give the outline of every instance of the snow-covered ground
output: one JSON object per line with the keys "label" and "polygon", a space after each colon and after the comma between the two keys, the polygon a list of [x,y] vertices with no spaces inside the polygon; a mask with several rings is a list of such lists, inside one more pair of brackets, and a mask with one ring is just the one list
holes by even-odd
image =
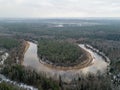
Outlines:
{"label": "snow-covered ground", "polygon": [[[15,85],[21,88],[23,88],[27,90],[38,90],[38,89],[31,86],[27,85],[23,83],[18,83],[15,81],[13,81],[5,77],[4,75],[0,74],[0,83],[4,81],[5,82]],[[6,51],[5,53],[1,51],[1,53],[3,53],[0,57],[0,65],[4,65],[4,61],[8,58],[9,55]]]}
{"label": "snow-covered ground", "polygon": [[19,83],[15,81],[13,81],[9,79],[7,79],[4,75],[0,74],[0,79],[1,79],[0,83],[3,81],[17,86],[21,88],[23,88],[27,90],[37,90],[39,89],[35,88],[32,86],[27,85],[23,83]]}
{"label": "snow-covered ground", "polygon": [[9,55],[6,51],[4,54],[0,56],[0,65],[3,65],[5,60],[8,58]]}

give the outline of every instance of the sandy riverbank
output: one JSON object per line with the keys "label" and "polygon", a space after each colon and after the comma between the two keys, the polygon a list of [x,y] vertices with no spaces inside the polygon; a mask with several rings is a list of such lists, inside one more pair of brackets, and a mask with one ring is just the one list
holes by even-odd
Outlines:
{"label": "sandy riverbank", "polygon": [[89,59],[82,64],[79,64],[74,67],[60,67],[48,64],[49,65],[44,64],[46,63],[42,61],[41,63],[39,57],[38,59],[37,50],[37,44],[31,42],[27,42],[30,44],[29,47],[26,52],[24,56],[24,62],[21,64],[24,65],[26,67],[30,67],[28,68],[33,69],[37,71],[38,73],[42,73],[46,75],[46,77],[48,77],[49,79],[49,77],[54,79],[57,80],[59,79],[59,76],[61,76],[63,81],[68,82],[69,82],[74,79],[77,78],[75,79],[79,78],[80,75],[88,75],[89,73],[93,74],[97,74],[98,72],[105,73],[107,70],[109,64],[105,62],[103,58],[99,55],[91,50],[86,48],[84,44],[79,44],[79,48],[80,47],[86,51],[87,53],[88,51]]}
{"label": "sandy riverbank", "polygon": [[70,66],[66,67],[62,66],[57,66],[50,64],[47,63],[41,60],[40,59],[40,63],[41,63],[48,67],[48,68],[60,70],[65,70],[63,71],[69,70],[73,70],[82,69],[91,65],[92,65],[93,58],[92,57],[89,52],[87,52],[85,51],[87,55],[88,58],[81,63],[78,64],[74,66]]}
{"label": "sandy riverbank", "polygon": [[[28,41],[24,41],[23,44],[24,49],[23,52],[23,56],[24,56],[29,47],[30,45]],[[24,57],[21,59],[20,60],[20,64],[22,65],[24,61]]]}
{"label": "sandy riverbank", "polygon": [[[60,70],[66,71],[69,70],[75,70],[82,69],[91,65],[92,65],[93,58],[90,53],[86,51],[83,49],[81,50],[84,50],[87,56],[87,57],[88,58],[81,63],[76,64],[78,65],[72,66],[67,66],[69,67],[61,66],[57,66],[53,64],[46,63],[45,61],[39,60],[41,64],[42,64],[51,69]],[[25,53],[28,49],[30,45],[28,41],[25,41],[25,46],[24,55]],[[80,46],[80,48],[81,48],[81,47]]]}
{"label": "sandy riverbank", "polygon": [[23,42],[25,43],[25,44],[24,55],[28,49],[30,45],[28,41]]}

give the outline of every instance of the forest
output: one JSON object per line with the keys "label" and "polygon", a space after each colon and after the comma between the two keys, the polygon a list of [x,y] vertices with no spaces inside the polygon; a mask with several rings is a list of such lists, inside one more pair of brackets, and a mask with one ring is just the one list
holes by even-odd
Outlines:
{"label": "forest", "polygon": [[17,39],[10,38],[0,37],[0,47],[4,48],[8,50],[9,50],[18,46],[19,46],[20,43],[17,41]]}
{"label": "forest", "polygon": [[87,56],[86,55],[84,52],[78,45],[70,43],[64,41],[48,40],[39,40],[38,43],[38,54],[41,59],[45,61],[46,61],[50,62],[49,61],[59,66],[59,65],[62,66],[71,66],[79,63],[86,59]]}
{"label": "forest", "polygon": [[[35,70],[31,70],[28,68],[24,68],[23,66],[17,65],[13,65],[11,66],[7,66],[2,69],[1,73],[8,77],[12,80],[14,80],[20,82],[27,83],[28,85],[32,85],[38,88],[38,90],[112,90],[112,86],[110,81],[110,77],[107,75],[100,75],[98,71],[98,73],[97,76],[90,74],[86,77],[80,76],[78,80],[73,80],[71,84],[67,84],[61,81],[61,78],[59,81],[55,81],[49,78],[48,80],[45,76],[45,74],[39,74],[34,71]],[[4,86],[0,86],[0,88],[13,88],[13,89],[10,90],[14,90],[14,88],[14,87],[9,85],[9,84],[7,85],[3,83],[0,84],[1,85],[3,84]],[[74,84],[74,88],[73,86]]]}
{"label": "forest", "polygon": [[49,79],[45,78],[45,75],[39,74],[34,71],[35,70],[31,70],[28,68],[29,69],[22,67],[24,66],[18,65],[11,65],[13,66],[8,66],[4,67],[2,71],[0,72],[12,80],[14,80],[20,82],[26,83],[26,84],[35,86],[36,87],[40,90],[49,90],[50,89],[55,90],[59,90],[60,88],[59,87],[59,83],[54,81],[51,79]]}
{"label": "forest", "polygon": [[20,88],[17,86],[4,82],[3,82],[1,83],[0,84],[0,90],[26,90],[22,88]]}
{"label": "forest", "polygon": [[[7,63],[7,65],[2,71],[3,75],[4,74],[11,79],[20,82],[24,82],[28,84],[33,85],[39,88],[39,90],[49,90],[47,89],[56,90],[60,90],[58,89],[64,90],[118,90],[120,89],[115,89],[120,86],[118,80],[120,80],[119,76],[120,68],[120,21],[118,20],[94,20],[72,19],[73,20],[65,19],[67,20],[62,19],[62,20],[58,19],[40,20],[33,19],[31,20],[10,20],[0,21],[0,48],[5,48],[9,50],[15,47],[19,47],[19,49],[16,49],[13,51],[18,50],[23,50],[20,47],[19,40],[30,40],[30,41],[34,40],[38,41],[38,53],[39,57],[43,59],[43,58],[48,59],[57,64],[62,65],[74,65],[77,63],[79,56],[83,54],[83,52],[76,44],[82,43],[85,44],[89,44],[100,51],[104,53],[110,60],[110,71],[104,76],[90,76],[87,78],[79,78],[79,80],[75,80],[69,85],[66,84],[60,81],[60,80],[56,82],[56,81],[49,79],[45,78],[44,75],[38,74],[34,71],[26,70],[27,69],[21,66],[11,65],[15,59],[10,58]],[[90,25],[86,25],[80,23],[86,23],[84,22],[90,23]],[[55,27],[61,25],[62,23],[63,27]],[[33,83],[30,78],[34,78],[34,79]],[[114,80],[113,77],[118,77],[118,78]],[[97,23],[92,25],[91,24],[91,23]],[[12,53],[14,57],[15,55],[17,55]],[[113,87],[117,87],[115,88],[113,89]],[[68,62],[66,61],[71,60]],[[19,52],[16,53],[19,54]],[[8,84],[7,87],[9,87]],[[73,23],[75,24],[70,24]],[[80,24],[82,25],[77,25]],[[75,43],[74,45],[72,44]],[[10,62],[10,67],[9,65]],[[65,63],[67,64],[62,64]]]}

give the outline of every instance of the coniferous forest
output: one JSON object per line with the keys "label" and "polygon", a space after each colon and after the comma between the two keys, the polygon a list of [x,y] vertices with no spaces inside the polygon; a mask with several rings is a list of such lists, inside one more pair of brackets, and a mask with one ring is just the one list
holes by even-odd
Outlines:
{"label": "coniferous forest", "polygon": [[[4,61],[4,64],[0,64],[0,73],[11,80],[33,86],[39,90],[120,90],[120,36],[120,20],[113,19],[109,20],[103,19],[98,20],[96,19],[92,20],[76,19],[46,19],[48,20],[41,19],[35,20],[37,19],[27,19],[23,20],[19,19],[18,20],[14,19],[14,20],[9,19],[7,20],[0,20],[0,63],[2,60],[1,58],[4,53],[4,52],[8,52],[9,54],[8,58]],[[54,80],[51,78],[47,78],[45,74],[46,73],[39,73],[30,67],[26,67],[21,64],[23,62],[24,58],[25,48],[26,44],[25,41],[29,41],[33,42],[37,44],[38,50],[37,52],[40,59],[49,63],[53,63],[57,66],[73,66],[84,61],[87,57],[85,51],[77,45],[80,44],[88,44],[102,52],[110,59],[110,64],[106,73],[101,75],[100,71],[95,75],[90,74],[85,77],[81,76],[77,79],[73,79],[71,83],[62,82],[61,77],[59,77],[59,80]],[[0,90],[24,90],[24,89],[10,83],[5,82],[1,80],[0,81]],[[89,24],[84,24],[86,22]],[[62,25],[62,27],[59,26]]]}

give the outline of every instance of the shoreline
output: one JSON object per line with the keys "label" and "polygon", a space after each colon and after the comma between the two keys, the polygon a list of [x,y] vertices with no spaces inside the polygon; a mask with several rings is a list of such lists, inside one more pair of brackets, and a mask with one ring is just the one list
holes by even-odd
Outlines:
{"label": "shoreline", "polygon": [[[24,46],[23,57],[28,49],[30,45],[28,42],[29,41],[24,41]],[[20,59],[20,64],[23,65],[24,59],[24,56],[23,59],[21,61]]]}
{"label": "shoreline", "polygon": [[102,52],[101,52],[97,49],[96,49],[91,46],[86,44],[85,47],[91,50],[101,56],[102,56],[102,57],[105,61],[106,62],[110,64],[110,59],[106,57],[106,55]]}
{"label": "shoreline", "polygon": [[[63,71],[67,71],[67,70],[78,70],[78,69],[82,69],[85,68],[93,64],[92,62],[93,61],[93,58],[89,52],[80,47],[79,48],[81,48],[82,50],[84,50],[85,53],[86,53],[87,59],[83,61],[82,63],[77,64],[73,66],[58,66],[53,64],[49,64],[49,63],[47,63],[47,62],[43,61],[39,58],[39,62],[47,67],[52,69],[55,69],[55,70],[63,70]],[[39,57],[39,56],[38,57]]]}
{"label": "shoreline", "polygon": [[89,52],[84,51],[87,53],[88,57],[88,59],[79,64],[78,64],[74,66],[67,66],[69,67],[62,66],[58,66],[50,64],[47,63],[41,60],[39,60],[41,64],[42,64],[48,67],[49,68],[57,70],[61,70],[65,71],[70,70],[76,70],[85,68],[91,65],[92,65],[92,63],[93,59]]}
{"label": "shoreline", "polygon": [[[46,62],[41,60],[39,57],[38,55],[39,60],[39,64],[40,63],[51,69],[60,70],[66,71],[69,70],[75,70],[82,69],[89,66],[93,64],[93,62],[92,64],[93,58],[90,53],[86,51],[82,48],[81,47],[79,48],[83,49],[88,57],[88,58],[81,63],[77,64],[74,66],[66,66],[68,67],[62,66],[57,66],[53,64],[50,64]],[[28,49],[30,45],[28,41],[25,41],[25,45],[24,54],[25,56],[25,54]],[[21,64],[23,65],[23,60]]]}
{"label": "shoreline", "polygon": [[25,40],[25,44],[24,55],[28,49],[30,45],[27,40],[26,42]]}

